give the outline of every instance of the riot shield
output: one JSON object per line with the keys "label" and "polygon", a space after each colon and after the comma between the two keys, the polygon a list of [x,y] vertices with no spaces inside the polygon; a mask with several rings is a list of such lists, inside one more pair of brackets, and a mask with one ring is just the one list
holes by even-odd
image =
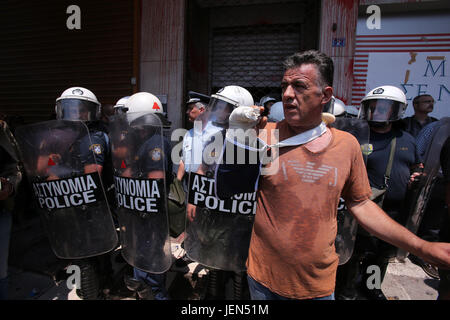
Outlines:
{"label": "riot shield", "polygon": [[347,209],[345,205],[345,201],[341,198],[340,199],[337,214],[337,233],[335,243],[335,250],[339,257],[339,265],[345,264],[351,257],[353,253],[356,237],[358,225],[355,219]]}
{"label": "riot shield", "polygon": [[[339,256],[339,265],[345,264],[352,256],[355,243],[358,225],[356,221],[345,205],[345,201],[341,198],[338,206],[337,219],[338,229],[335,244],[336,252]],[[367,148],[369,140],[370,130],[367,121],[354,118],[339,118],[339,116],[331,126],[344,131],[351,133],[358,141],[360,143],[365,163],[367,160],[367,154],[365,151]]]}
{"label": "riot shield", "polygon": [[116,201],[117,206],[116,210],[120,228],[120,237],[123,257],[131,265],[139,269],[153,273],[162,273],[168,270],[172,263],[170,244],[167,204],[166,171],[169,160],[165,152],[168,147],[168,142],[164,140],[161,121],[154,113],[129,113],[112,116],[110,123],[110,132]]}
{"label": "riot shield", "polygon": [[[118,239],[99,173],[95,172],[86,172],[80,146],[87,145],[92,146],[87,126],[82,122],[59,120],[53,120],[16,128],[15,135],[21,151],[25,169],[31,183],[34,198],[53,251],[60,258],[70,259],[83,258],[100,255],[115,249]],[[96,150],[90,150],[95,160]]]}
{"label": "riot shield", "polygon": [[[423,173],[418,182],[408,193],[406,203],[409,204],[408,211],[405,223],[405,227],[413,233],[416,234],[419,228],[424,213],[432,193],[440,167],[440,154],[443,146],[446,140],[450,135],[450,117],[442,118],[432,134],[429,145],[423,159],[424,165]],[[397,257],[399,260],[403,260],[408,256],[408,252],[398,248],[397,253]]]}
{"label": "riot shield", "polygon": [[192,163],[200,165],[198,171],[189,173],[189,180],[185,246],[186,253],[189,258],[209,268],[230,271],[241,272],[246,270],[245,265],[247,257],[256,206],[256,192],[236,194],[232,197],[227,199],[216,198],[214,174],[217,164],[222,155],[225,131],[228,127],[227,119],[233,108],[227,106],[219,101],[213,101],[209,106],[209,110],[202,115],[202,127],[195,126],[192,144]]}
{"label": "riot shield", "polygon": [[214,178],[210,170],[206,175],[191,173],[189,179],[188,203],[195,206],[195,213],[193,219],[187,218],[185,246],[186,252],[189,258],[209,268],[239,272],[246,271],[245,267],[256,208],[256,192],[238,194],[229,199],[220,199],[215,196],[214,189]]}

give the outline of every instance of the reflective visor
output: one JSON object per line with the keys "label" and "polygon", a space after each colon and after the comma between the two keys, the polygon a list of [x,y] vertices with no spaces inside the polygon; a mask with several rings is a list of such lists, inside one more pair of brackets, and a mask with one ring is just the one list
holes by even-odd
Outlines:
{"label": "reflective visor", "polygon": [[210,102],[207,109],[211,110],[211,115],[210,120],[214,121],[220,124],[224,124],[228,123],[228,119],[231,113],[234,109],[236,106],[232,104],[222,100],[215,98],[211,98]]}
{"label": "reflective visor", "polygon": [[117,114],[123,114],[128,113],[126,112],[130,109],[126,107],[121,107],[121,106],[119,107],[115,107],[114,109],[114,113]]}
{"label": "reflective visor", "polygon": [[405,104],[400,102],[386,99],[373,99],[371,100],[367,100],[362,102],[361,111],[359,118],[369,121],[380,122],[396,121],[400,119],[405,108]]}
{"label": "reflective visor", "polygon": [[97,116],[99,109],[99,105],[93,102],[77,99],[63,99],[56,102],[57,119],[70,120],[92,121],[97,120]]}

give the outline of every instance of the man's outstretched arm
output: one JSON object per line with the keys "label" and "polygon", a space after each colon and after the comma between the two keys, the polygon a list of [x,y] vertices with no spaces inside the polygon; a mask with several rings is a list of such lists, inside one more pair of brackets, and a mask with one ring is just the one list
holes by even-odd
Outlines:
{"label": "man's outstretched arm", "polygon": [[369,199],[360,203],[350,204],[348,208],[357,221],[363,228],[376,237],[404,250],[422,258],[426,261],[440,268],[446,269],[450,269],[450,243],[436,242],[430,242],[423,240],[395,221],[391,218],[376,204]]}

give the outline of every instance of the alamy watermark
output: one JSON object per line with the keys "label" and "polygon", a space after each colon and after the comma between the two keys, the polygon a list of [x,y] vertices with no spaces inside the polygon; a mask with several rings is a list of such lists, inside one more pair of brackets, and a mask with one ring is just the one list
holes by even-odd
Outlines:
{"label": "alamy watermark", "polygon": [[372,14],[367,18],[366,23],[367,28],[371,30],[376,29],[381,29],[381,10],[379,6],[377,5],[371,5],[367,7],[366,12],[368,14]]}
{"label": "alamy watermark", "polygon": [[[71,15],[66,19],[66,25],[69,30],[81,30],[81,8],[77,5],[69,5],[66,9],[66,13]],[[366,8],[366,13],[371,15],[366,19],[366,25],[368,29],[381,29],[381,8],[377,5],[371,5]]]}
{"label": "alamy watermark", "polygon": [[[225,140],[222,131],[210,132],[203,132],[201,121],[195,121],[193,131],[188,134],[188,130],[180,128],[173,131],[171,137],[171,141],[180,141],[172,148],[171,159],[174,164],[178,164],[181,160],[190,165],[236,164],[241,165],[247,164],[251,165],[258,164],[262,164],[261,171],[261,175],[270,175],[275,174],[278,170],[278,147],[273,145],[278,142],[279,134],[279,129],[270,130],[270,140],[273,144],[270,146],[263,141],[267,141],[269,133],[266,129],[257,130],[252,128],[247,130],[241,129],[227,129]],[[183,149],[183,139],[190,139],[187,147]],[[186,158],[186,152],[183,159],[183,152],[188,151]]]}
{"label": "alamy watermark", "polygon": [[69,290],[76,289],[80,289],[81,287],[81,270],[79,266],[77,265],[69,265],[65,273],[70,274],[66,281],[66,285]]}
{"label": "alamy watermark", "polygon": [[366,270],[366,274],[370,274],[371,275],[367,278],[366,283],[367,288],[371,290],[376,289],[381,289],[381,271],[379,266],[377,265],[369,265]]}
{"label": "alamy watermark", "polygon": [[66,19],[66,27],[70,30],[80,30],[81,28],[81,10],[79,6],[77,5],[71,5],[67,7],[66,12],[66,13],[71,15]]}

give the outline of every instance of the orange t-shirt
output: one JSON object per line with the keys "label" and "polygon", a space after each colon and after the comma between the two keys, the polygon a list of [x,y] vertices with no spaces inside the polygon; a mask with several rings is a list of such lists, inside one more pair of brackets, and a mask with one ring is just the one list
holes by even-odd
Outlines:
{"label": "orange t-shirt", "polygon": [[[337,232],[337,206],[341,195],[347,203],[364,201],[370,197],[371,191],[359,144],[351,134],[330,127],[331,141],[324,149],[315,153],[308,150],[305,146],[283,147],[279,149],[279,168],[275,175],[260,176],[258,205],[251,239],[247,264],[247,272],[254,279],[279,295],[296,299],[306,299],[330,295],[334,290],[338,259],[334,244]],[[285,120],[274,125],[269,124],[268,129],[279,129],[279,140],[281,141],[294,135]]]}

